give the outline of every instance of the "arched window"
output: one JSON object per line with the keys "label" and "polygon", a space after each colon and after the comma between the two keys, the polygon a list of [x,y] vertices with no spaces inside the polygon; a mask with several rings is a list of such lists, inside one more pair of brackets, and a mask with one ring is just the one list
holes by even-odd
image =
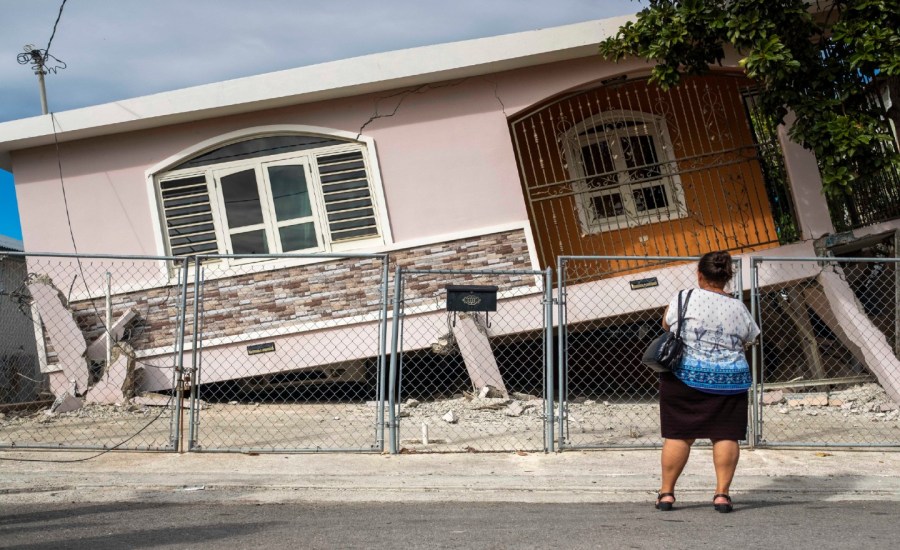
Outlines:
{"label": "arched window", "polygon": [[686,216],[680,179],[674,173],[672,150],[664,120],[651,114],[628,111],[610,111],[584,121],[568,131],[564,138],[568,170],[573,179],[581,222],[587,233],[622,229]]}
{"label": "arched window", "polygon": [[256,136],[205,149],[154,177],[167,249],[172,256],[188,256],[196,254],[255,254],[302,253],[355,249],[383,244],[381,221],[373,187],[367,147],[354,140],[325,135],[285,134]]}

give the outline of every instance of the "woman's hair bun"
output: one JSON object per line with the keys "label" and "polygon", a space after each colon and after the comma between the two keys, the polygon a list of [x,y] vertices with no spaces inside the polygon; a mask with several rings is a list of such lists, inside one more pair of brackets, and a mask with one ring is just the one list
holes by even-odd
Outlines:
{"label": "woman's hair bun", "polygon": [[729,253],[724,251],[717,251],[708,253],[702,256],[698,264],[698,268],[705,278],[711,282],[724,285],[733,277],[733,270],[732,259]]}

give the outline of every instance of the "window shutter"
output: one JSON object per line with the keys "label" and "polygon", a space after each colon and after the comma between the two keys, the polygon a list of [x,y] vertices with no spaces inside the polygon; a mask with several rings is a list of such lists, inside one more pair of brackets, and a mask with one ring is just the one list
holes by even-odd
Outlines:
{"label": "window shutter", "polygon": [[332,241],[336,242],[379,235],[373,202],[362,151],[344,153],[318,157],[317,162],[325,205],[328,226]]}
{"label": "window shutter", "polygon": [[181,257],[199,254],[213,254],[218,252],[218,247],[205,175],[200,175],[183,178],[168,180],[160,182],[160,187],[165,223],[171,255]]}

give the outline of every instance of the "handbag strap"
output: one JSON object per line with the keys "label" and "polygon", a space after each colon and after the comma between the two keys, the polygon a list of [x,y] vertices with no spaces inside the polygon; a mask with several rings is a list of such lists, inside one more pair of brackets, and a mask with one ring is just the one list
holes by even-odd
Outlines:
{"label": "handbag strap", "polygon": [[681,335],[684,318],[687,308],[693,289],[689,289],[683,305],[682,307],[682,292],[684,291],[679,291],[678,296],[678,316],[677,320],[678,326],[676,332],[676,339],[680,339]]}

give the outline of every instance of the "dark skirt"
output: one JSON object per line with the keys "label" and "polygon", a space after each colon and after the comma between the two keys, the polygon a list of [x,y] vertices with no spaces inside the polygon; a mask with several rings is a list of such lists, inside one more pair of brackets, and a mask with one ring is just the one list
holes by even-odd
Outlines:
{"label": "dark skirt", "polygon": [[719,395],[702,392],[686,385],[671,373],[662,373],[660,377],[660,416],[662,437],[669,439],[686,439],[743,440],[747,439],[748,417],[748,393],[744,392],[734,395]]}

